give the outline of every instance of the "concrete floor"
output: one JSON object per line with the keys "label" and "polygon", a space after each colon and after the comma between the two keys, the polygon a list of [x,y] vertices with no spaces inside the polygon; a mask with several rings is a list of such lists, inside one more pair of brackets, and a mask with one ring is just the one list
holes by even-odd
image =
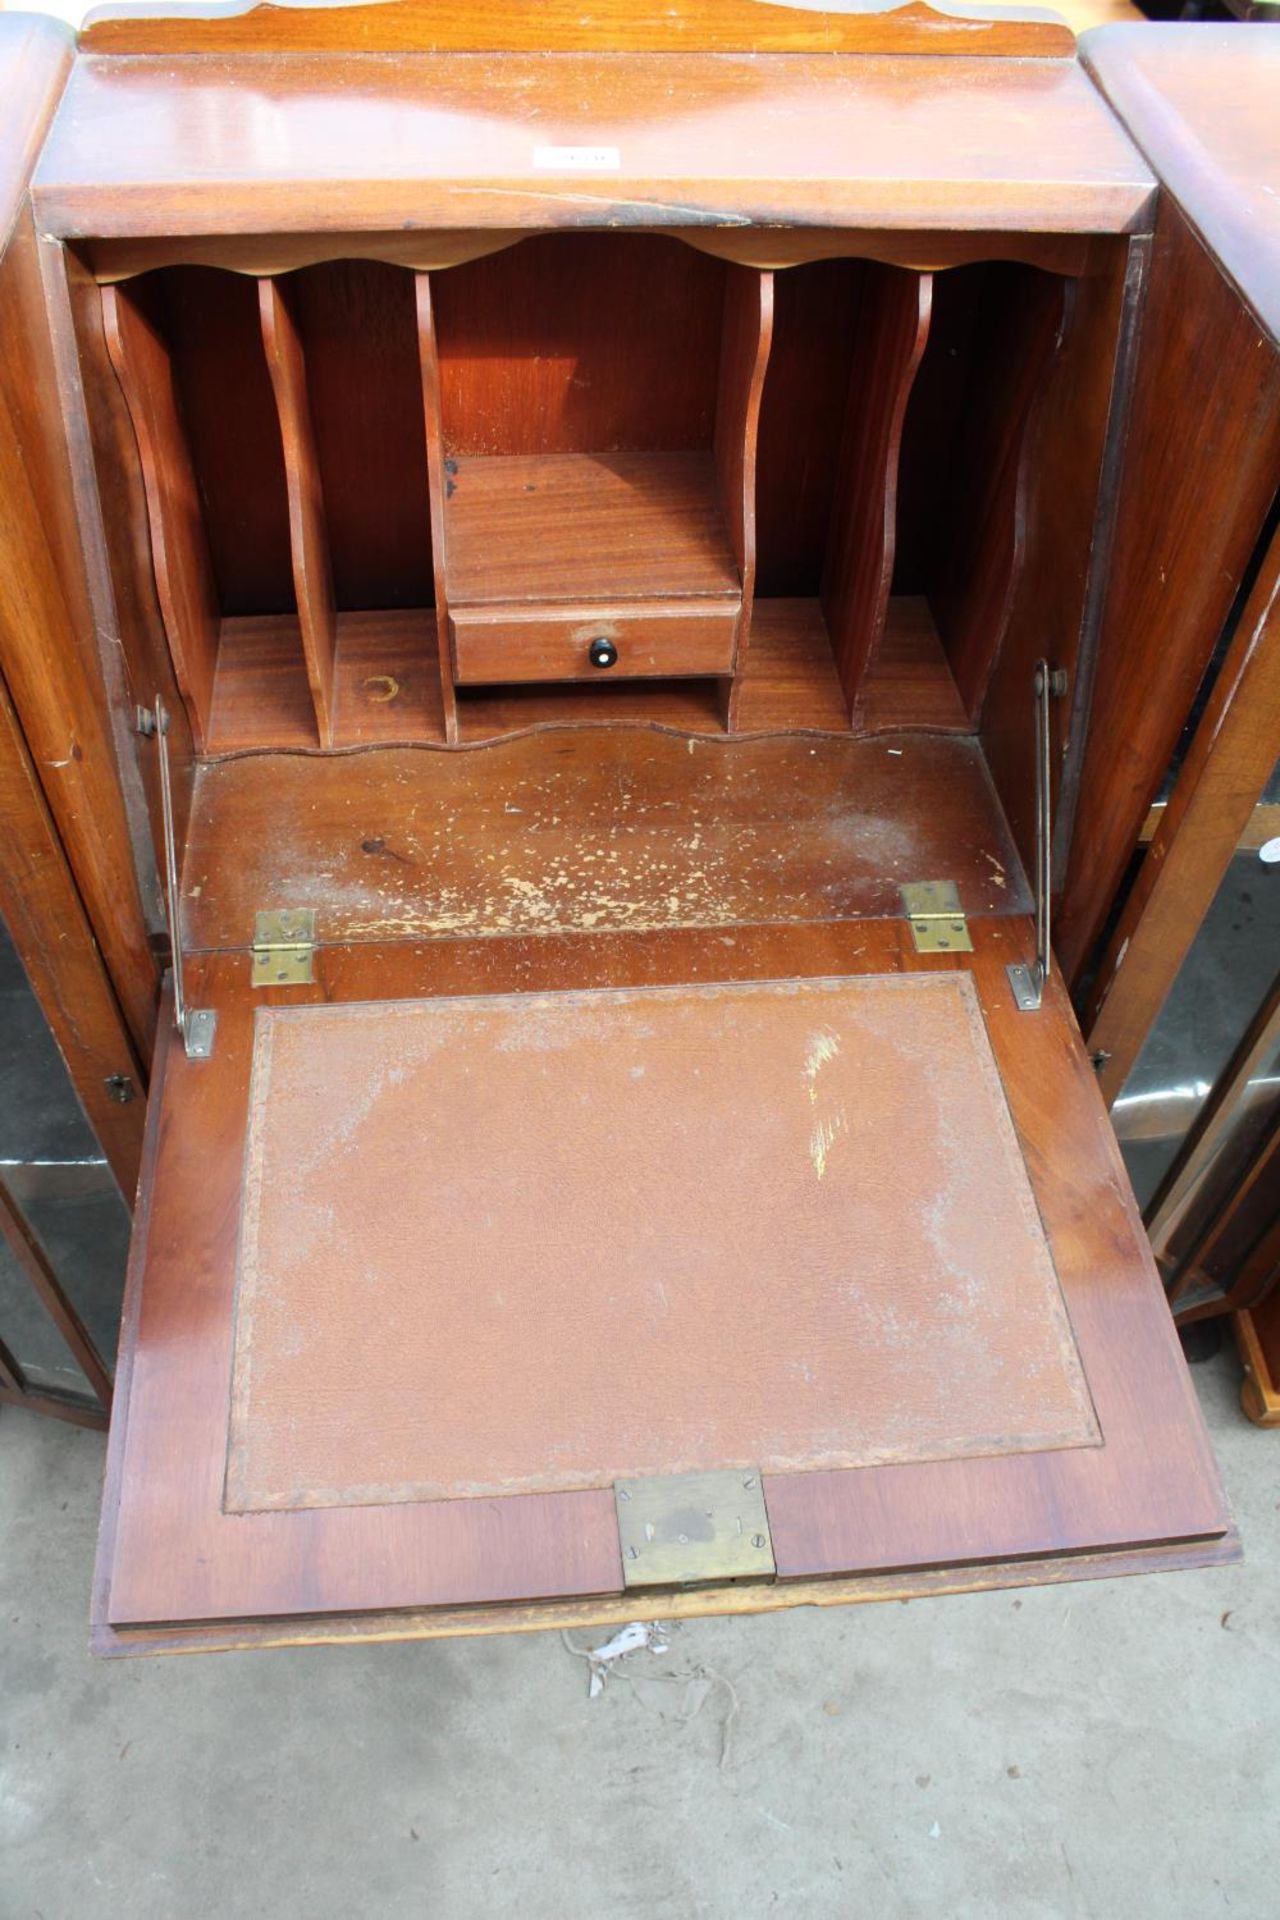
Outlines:
{"label": "concrete floor", "polygon": [[[635,1654],[598,1700],[588,1700],[586,1668],[551,1634],[399,1646],[92,1663],[85,1651],[87,1598],[103,1452],[102,1438],[12,1410],[0,1412],[0,1892],[2,1920],[328,1920],[521,1916],[523,1920],[596,1920],[596,1916],[856,1916],[858,1920],[1125,1920],[1273,1916],[1280,1882],[1280,1436],[1251,1429],[1237,1410],[1238,1365],[1231,1351],[1194,1370],[1247,1549],[1243,1567],[1027,1591],[689,1624],[673,1633],[669,1655]],[[719,1763],[729,1694],[709,1674],[730,1680],[738,1702],[725,1766]]]}

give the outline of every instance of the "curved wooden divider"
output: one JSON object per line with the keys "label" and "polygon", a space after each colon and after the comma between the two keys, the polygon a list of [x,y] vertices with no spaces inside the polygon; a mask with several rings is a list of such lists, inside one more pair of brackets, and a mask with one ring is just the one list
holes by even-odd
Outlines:
{"label": "curved wooden divider", "polygon": [[858,313],[844,445],[820,597],[851,719],[857,726],[863,688],[883,638],[894,559],[898,465],[907,401],[927,340],[931,314],[933,277],[884,267],[869,273]]}

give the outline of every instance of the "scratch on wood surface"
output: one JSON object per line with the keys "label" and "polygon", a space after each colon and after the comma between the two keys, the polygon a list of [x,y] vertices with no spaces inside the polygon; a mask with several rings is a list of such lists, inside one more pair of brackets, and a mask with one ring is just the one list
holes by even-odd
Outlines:
{"label": "scratch on wood surface", "polygon": [[823,1067],[836,1058],[840,1050],[839,1038],[829,1031],[818,1031],[810,1037],[802,1076],[807,1086],[810,1103],[817,1104],[817,1079]]}
{"label": "scratch on wood surface", "polygon": [[824,1177],[829,1159],[837,1139],[848,1132],[847,1113],[842,1105],[830,1117],[819,1119],[814,1125],[810,1140],[810,1156],[819,1180]]}

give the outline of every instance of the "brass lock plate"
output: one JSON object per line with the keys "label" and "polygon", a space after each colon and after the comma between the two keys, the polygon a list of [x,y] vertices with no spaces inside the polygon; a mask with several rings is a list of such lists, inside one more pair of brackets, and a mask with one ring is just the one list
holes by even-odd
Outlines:
{"label": "brass lock plate", "polygon": [[614,1487],[625,1587],[683,1586],[725,1581],[774,1578],[776,1569],[760,1471],[750,1468],[620,1480]]}

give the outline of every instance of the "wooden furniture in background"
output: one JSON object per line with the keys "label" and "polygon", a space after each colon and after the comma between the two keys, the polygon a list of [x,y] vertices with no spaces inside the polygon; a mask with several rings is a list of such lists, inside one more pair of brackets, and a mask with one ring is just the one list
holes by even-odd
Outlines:
{"label": "wooden furniture in background", "polygon": [[[1280,541],[1274,506],[1280,489],[1280,177],[1275,137],[1280,40],[1262,27],[1110,29],[1086,37],[1084,58],[1164,182],[1168,196],[1158,229],[1154,273],[1177,289],[1177,311],[1153,299],[1143,360],[1163,376],[1175,355],[1202,370],[1186,403],[1182,461],[1165,465],[1174,502],[1184,501],[1186,536],[1179,555],[1170,546],[1177,524],[1163,530],[1161,555],[1146,547],[1140,572],[1151,613],[1151,647],[1132,661],[1162,691],[1181,689],[1165,711],[1150,701],[1146,728],[1174,746],[1173,725],[1207,667],[1210,681],[1167,801],[1154,818],[1146,851],[1103,944],[1084,1006],[1084,1024],[1108,1099],[1120,1094],[1238,848],[1259,845],[1275,825],[1262,801],[1280,757]],[[1280,1119],[1273,1078],[1280,1051],[1280,988],[1274,988],[1208,1095],[1146,1214],[1152,1244],[1180,1323],[1232,1313],[1245,1366],[1242,1404],[1259,1424],[1279,1425]],[[1165,436],[1156,417],[1163,400],[1153,384],[1150,402],[1135,402],[1138,468],[1146,473]],[[1135,779],[1131,806],[1116,813],[1108,857],[1119,857],[1142,797]],[[1089,878],[1101,905],[1113,867]],[[1218,627],[1226,625],[1228,643],[1209,667]]]}
{"label": "wooden furniture in background", "polygon": [[[1262,26],[1105,27],[1084,37],[1081,57],[1161,178],[1163,187],[1131,414],[1123,484],[1127,494],[1160,499],[1159,512],[1121,515],[1104,615],[1074,850],[1067,861],[1059,926],[1062,964],[1077,982],[1105,930],[1135,849],[1242,583],[1249,580],[1280,480],[1280,251],[1274,123],[1280,76],[1280,39]],[[1160,906],[1137,925],[1138,905],[1127,914],[1128,943],[1111,938],[1085,1012],[1086,1029],[1103,1022],[1094,1047],[1110,1054],[1103,1083],[1114,1098],[1156,1014],[1228,857],[1227,832],[1241,830],[1237,804],[1256,774],[1255,801],[1280,749],[1274,734],[1275,705],[1258,684],[1230,719],[1236,743],[1229,754],[1212,748],[1212,728],[1193,749],[1178,809],[1194,805],[1195,822],[1178,857],[1184,883],[1197,846],[1205,850],[1170,923]],[[1249,652],[1265,640],[1275,555],[1261,561],[1253,598],[1239,629],[1230,673],[1252,680],[1266,670]],[[1171,845],[1171,822],[1142,890],[1149,889]],[[1230,681],[1215,696],[1217,715],[1226,711]]]}
{"label": "wooden furniture in background", "polygon": [[[169,911],[185,1025],[163,1006],[120,1360],[93,1619],[102,1652],[540,1623],[552,1617],[763,1605],[1227,1560],[1236,1543],[1170,1320],[1062,982],[1039,978],[1031,889],[1046,785],[1070,851],[1092,687],[1128,634],[1101,618],[1126,515],[1119,474],[1154,215],[1155,181],[1086,78],[1060,21],[907,7],[836,15],[736,0],[638,14],[618,1],[465,10],[405,0],[386,6],[104,15],[89,23],[31,188],[96,631],[148,723],[129,773],[173,827]],[[695,1468],[764,1495],[763,1567],[692,1562],[697,1595],[629,1566],[617,1514],[637,1473],[679,1512]],[[134,821],[139,866],[161,846]]]}
{"label": "wooden furniture in background", "polygon": [[112,1403],[112,1382],[110,1372],[53,1268],[29,1222],[4,1180],[0,1177],[0,1237],[84,1377],[92,1399],[87,1401],[47,1390],[28,1379],[21,1362],[7,1346],[0,1327],[0,1401],[87,1427],[106,1428]]}

